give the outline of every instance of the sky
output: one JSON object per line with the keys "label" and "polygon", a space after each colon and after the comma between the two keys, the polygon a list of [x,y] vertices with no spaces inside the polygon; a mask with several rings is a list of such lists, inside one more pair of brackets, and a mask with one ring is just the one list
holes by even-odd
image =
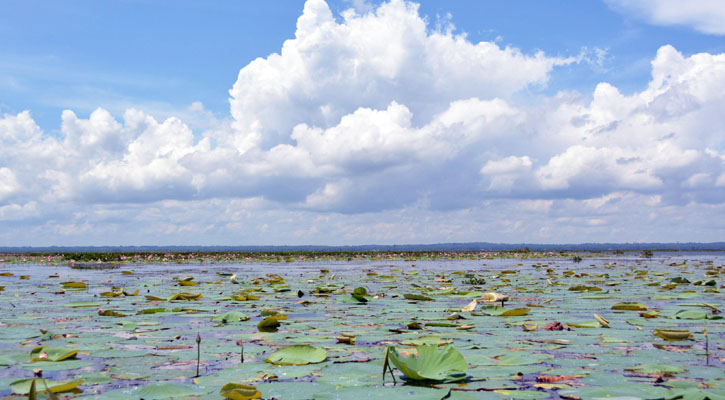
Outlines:
{"label": "sky", "polygon": [[0,246],[143,245],[337,245],[466,242],[539,243],[725,241],[725,3],[717,1],[636,0],[487,2],[323,0],[272,2],[138,0],[53,2],[31,0],[0,3]]}

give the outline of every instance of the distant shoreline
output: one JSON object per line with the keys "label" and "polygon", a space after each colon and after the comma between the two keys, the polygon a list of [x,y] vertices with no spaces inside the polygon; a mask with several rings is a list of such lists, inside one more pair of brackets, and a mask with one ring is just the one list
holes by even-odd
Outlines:
{"label": "distant shoreline", "polygon": [[12,246],[0,247],[0,253],[75,253],[83,252],[104,253],[146,253],[169,252],[190,252],[213,253],[227,252],[240,253],[258,253],[262,252],[283,253],[311,252],[332,253],[365,252],[405,252],[486,251],[512,251],[516,252],[535,251],[591,251],[595,252],[606,251],[725,251],[725,242],[700,243],[696,242],[680,243],[592,243],[570,244],[501,243],[473,242],[466,243],[412,244],[378,245],[352,245],[340,246],[318,245],[297,245],[289,246],[285,245],[229,246],[173,246]]}

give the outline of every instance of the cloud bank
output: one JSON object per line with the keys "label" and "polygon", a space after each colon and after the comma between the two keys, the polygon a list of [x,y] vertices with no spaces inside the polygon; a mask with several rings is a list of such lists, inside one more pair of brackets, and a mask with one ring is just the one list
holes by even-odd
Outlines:
{"label": "cloud bank", "polygon": [[719,1],[705,0],[692,0],[685,2],[674,0],[604,0],[614,9],[643,19],[655,25],[678,25],[690,27],[702,33],[718,35],[725,35],[725,3]]}
{"label": "cloud bank", "polygon": [[[536,94],[556,67],[577,62],[577,57],[552,57],[541,52],[530,54],[489,42],[472,43],[450,25],[433,30],[418,13],[417,4],[394,0],[364,14],[349,9],[336,19],[323,0],[308,0],[298,21],[295,37],[283,43],[281,51],[243,66],[230,92],[230,118],[212,123],[209,129],[196,133],[179,117],[159,121],[142,110],[128,109],[120,120],[99,107],[86,119],[64,110],[59,135],[40,131],[29,112],[0,115],[0,220],[5,226],[0,237],[7,244],[263,244],[480,241],[578,241],[724,240],[725,228],[714,223],[725,215],[725,54],[704,53],[685,56],[669,45],[661,46],[651,64],[651,80],[644,90],[625,95],[609,83],[600,83],[592,93],[560,92],[552,97]],[[662,230],[677,226],[678,233]]]}

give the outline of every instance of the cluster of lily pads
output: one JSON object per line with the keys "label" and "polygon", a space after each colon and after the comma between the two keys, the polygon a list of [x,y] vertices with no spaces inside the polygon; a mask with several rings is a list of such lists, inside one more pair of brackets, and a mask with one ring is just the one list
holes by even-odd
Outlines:
{"label": "cluster of lily pads", "polygon": [[331,251],[327,252],[311,251],[265,252],[200,252],[88,252],[34,253],[0,253],[0,263],[57,265],[64,264],[81,266],[90,264],[109,263],[120,264],[153,263],[195,264],[204,263],[276,263],[342,261],[381,261],[404,260],[413,261],[417,260],[486,259],[490,260],[506,258],[510,259],[573,258],[581,259],[580,255],[587,256],[587,254],[576,255],[566,252],[515,250],[505,250],[503,251]]}
{"label": "cluster of lily pads", "polygon": [[100,267],[53,264],[0,263],[0,398],[162,399],[167,398],[234,399],[324,399],[373,398],[450,399],[506,398],[527,399],[552,398],[580,399],[614,397],[653,399],[725,399],[725,320],[721,317],[725,257],[717,254],[669,255],[645,259],[633,255],[572,261],[561,257],[540,259],[482,258],[359,260],[235,263],[200,263],[166,264],[127,262]]}

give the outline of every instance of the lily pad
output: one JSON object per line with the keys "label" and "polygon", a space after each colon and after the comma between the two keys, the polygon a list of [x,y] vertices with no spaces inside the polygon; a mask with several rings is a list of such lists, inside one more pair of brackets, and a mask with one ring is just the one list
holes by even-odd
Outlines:
{"label": "lily pad", "polygon": [[238,311],[231,311],[214,317],[211,319],[215,322],[219,322],[223,324],[234,322],[246,321],[250,319],[250,317],[243,313]]}
{"label": "lily pad", "polygon": [[229,383],[220,388],[220,395],[226,399],[237,400],[248,400],[257,399],[261,398],[261,394],[255,386],[246,385],[234,383]]}
{"label": "lily pad", "polygon": [[625,368],[626,371],[630,371],[648,375],[658,375],[671,376],[675,374],[681,373],[685,371],[684,369],[675,366],[658,364],[642,364],[636,366]]}
{"label": "lily pad", "polygon": [[62,361],[66,359],[74,358],[79,351],[76,349],[62,348],[58,348],[42,346],[37,346],[31,351],[30,356],[32,361],[49,361],[53,362]]}
{"label": "lily pad", "polygon": [[641,303],[635,302],[621,302],[612,306],[611,309],[616,310],[640,311],[647,311],[648,307],[645,305]]}
{"label": "lily pad", "polygon": [[265,360],[266,362],[278,365],[304,365],[312,363],[321,363],[327,358],[327,352],[323,349],[308,345],[292,345],[276,351],[270,355]]}
{"label": "lily pad", "polygon": [[47,379],[38,379],[28,378],[15,381],[10,384],[10,388],[14,394],[27,395],[30,391],[31,385],[35,380],[36,390],[44,392],[47,384],[47,389],[54,393],[61,393],[70,391],[81,385],[85,381],[81,380],[74,380],[54,381]]}
{"label": "lily pad", "polygon": [[204,296],[200,293],[194,293],[182,292],[173,295],[166,300],[171,301],[175,301],[179,300],[188,301],[192,301],[201,299]]}
{"label": "lily pad", "polygon": [[661,329],[655,329],[653,332],[654,335],[669,341],[674,341],[690,339],[693,337],[693,333],[688,330]]}
{"label": "lily pad", "polygon": [[443,346],[438,352],[438,346],[430,345],[421,345],[416,347],[417,355],[405,356],[399,353],[396,348],[391,346],[389,352],[389,360],[394,365],[407,377],[414,380],[432,380],[436,381],[451,380],[459,380],[463,378],[460,373],[467,371],[468,367],[463,356],[453,347],[449,345]]}

